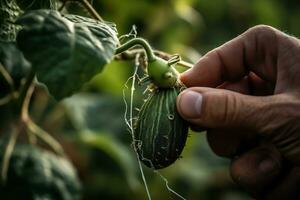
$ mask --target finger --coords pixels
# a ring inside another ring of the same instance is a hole
[[[270,95],[274,93],[274,84],[268,82],[262,79],[254,73],[250,72],[247,76],[243,77],[241,80],[233,82],[229,82],[227,81],[222,84],[216,88],[229,90],[234,91],[243,94],[249,94],[257,96],[263,96]]]
[[[235,82],[225,82],[216,88],[229,90],[244,94],[248,94],[250,93],[249,86],[248,77],[244,77],[240,80]]]
[[[240,79],[249,73],[250,70],[254,72],[263,79],[268,81],[275,82],[276,76],[276,69],[278,37],[283,35],[280,31],[268,26],[260,25],[250,29],[243,34],[219,47],[209,52],[199,60],[195,66],[181,75],[181,79],[184,84],[190,87],[193,86],[216,87],[226,81],[235,81]]]
[[[271,200],[280,200],[284,199],[293,200],[299,200],[300,198],[300,194],[299,190],[300,186],[300,167],[294,167],[287,175],[282,181],[278,182],[279,184],[270,190],[266,195],[264,199]]]
[[[236,159],[231,162],[230,172],[233,180],[247,191],[254,197],[260,197],[263,192],[272,186],[272,182],[278,178],[282,167],[281,164],[281,155],[273,145],[267,145],[258,147],[242,155]]]
[[[250,92],[250,94],[257,96],[264,96],[274,94],[274,84],[271,83],[262,79],[254,73],[252,71],[248,76],[248,84]]]
[[[259,132],[275,120],[273,116],[280,115],[281,109],[276,109],[277,104],[280,104],[280,101],[284,102],[287,100],[278,98],[278,101],[276,95],[263,97],[250,96],[226,90],[209,88],[195,87],[197,88],[189,88],[180,93],[177,99],[177,108],[182,117],[191,123],[196,124],[199,126],[209,128],[241,128],[256,132]]]
[[[258,145],[258,140],[257,135],[253,133],[240,130],[236,130],[216,129],[211,129],[207,131],[207,140],[209,145],[213,152],[219,156],[230,158],[232,158]]]
[[[297,94],[292,93],[272,95],[270,96],[255,96],[245,95],[227,90],[201,87],[195,87],[186,89],[177,96],[177,110],[182,117],[189,122],[198,126],[207,128],[230,129],[238,129],[247,130],[270,137],[273,137],[274,131],[281,128],[286,124],[293,122],[293,119],[297,119],[299,113],[295,111],[299,104]]]
[[[219,156],[231,158],[236,155],[241,143],[241,134],[236,134],[232,132],[227,130],[216,129],[212,129],[207,131],[207,140],[210,147],[215,154]]]

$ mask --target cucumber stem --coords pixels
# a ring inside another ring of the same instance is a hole
[[[135,46],[136,45],[141,45],[144,49],[146,53],[148,61],[148,62],[152,62],[156,60],[156,56],[155,56],[153,51],[151,47],[147,41],[141,38],[135,38],[131,40],[122,45],[116,49],[116,53],[114,54],[119,54]]]
[[[141,49],[133,49],[135,50],[125,51],[127,52],[122,52],[122,54],[115,56],[115,60],[130,60],[134,59],[136,54],[141,53],[141,51],[145,51]],[[166,60],[170,59],[171,55],[165,52],[157,50],[154,50],[154,53],[156,57],[159,57],[165,60]],[[181,60],[176,64],[179,66],[186,68],[192,68],[194,64],[186,61]]]

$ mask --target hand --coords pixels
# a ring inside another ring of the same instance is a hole
[[[190,88],[183,91],[177,98],[177,104],[178,110],[182,117],[190,122],[194,128],[206,129],[208,142],[215,153],[221,156],[232,158],[230,170],[233,180],[256,198],[263,199],[300,199],[300,41],[296,38],[287,35],[269,26],[260,25],[252,28],[236,38],[209,52],[199,60],[195,66],[181,75],[181,81]]]

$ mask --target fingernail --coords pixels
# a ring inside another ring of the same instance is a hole
[[[202,94],[192,91],[184,91],[180,96],[179,103],[180,109],[182,114],[187,118],[196,118],[200,117],[201,114],[202,100],[203,99]]]

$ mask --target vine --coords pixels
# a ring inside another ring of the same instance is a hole
[[[98,13],[87,0],[59,0],[63,2],[62,3],[61,7],[57,10],[62,11],[64,9],[67,4],[67,3],[72,2],[78,3],[80,5],[85,9],[86,9],[89,14],[95,19],[101,22],[105,22],[104,21],[102,18]]]
[[[148,199],[152,199],[146,180],[136,144],[137,141],[135,137],[133,119],[133,101],[137,75],[137,71],[140,66],[139,60],[144,56],[147,56],[145,73],[147,75],[141,82],[151,81],[153,87],[166,89],[176,87],[181,84],[178,78],[178,73],[175,67],[177,65],[189,68],[193,65],[182,60],[178,54],[172,55],[162,51],[153,50],[148,42],[142,38],[137,38],[136,28],[134,26],[131,33],[122,36],[118,39],[113,27],[104,22],[101,16],[94,9],[87,0],[60,0],[61,4],[58,12],[50,8],[47,10],[27,11],[15,22],[16,17],[21,13],[20,8],[16,6],[15,1],[9,2],[5,0],[0,2],[0,12],[7,12],[5,8],[9,10],[9,15],[0,24],[1,36],[6,42],[11,41],[17,43],[19,50],[31,63],[31,68],[20,88],[16,88],[13,78],[4,63],[0,62],[0,72],[10,88],[9,94],[0,100],[0,105],[5,105],[12,102],[15,118],[9,125],[10,135],[7,145],[6,145],[2,162],[1,174],[2,182],[6,182],[11,157],[18,138],[21,133],[26,132],[28,140],[30,144],[37,145],[38,139],[45,143],[57,154],[64,157],[66,156],[62,147],[57,140],[32,120],[29,113],[29,105],[36,86],[36,79],[45,84],[50,94],[59,100],[75,93],[79,90],[81,86],[93,76],[101,71],[104,66],[113,59],[118,60],[135,60],[135,67],[133,75],[127,81],[131,80],[130,97],[130,102],[129,107],[126,101],[124,92],[124,100],[126,105],[125,116],[125,121],[130,131],[133,143],[133,148],[136,155],[140,171]],[[62,48],[70,48],[63,52],[76,51],[78,47],[83,48],[74,53],[82,52],[86,53],[83,60],[76,61],[77,58],[72,55],[67,55],[71,58],[66,59],[69,63],[58,61],[53,58],[48,59],[52,62],[46,63],[40,60],[40,53],[43,55],[50,55],[49,52],[45,53],[43,48],[31,48],[41,44],[45,41],[52,41],[52,39],[57,42],[63,44]],[[61,15],[68,2],[75,2],[80,4],[95,19],[93,20],[81,17],[73,18],[71,16],[65,17]],[[82,79],[78,85],[71,83],[66,92],[59,87],[52,85],[67,82],[69,74],[71,78],[78,77]],[[154,171],[165,181],[168,190],[182,199],[185,199],[169,187],[167,179],[161,175],[158,171]],[[65,33],[66,37],[59,37],[55,34],[45,34],[44,30],[51,31],[59,29],[61,35]],[[33,45],[27,36],[32,35],[32,32],[38,38]],[[59,65],[59,70],[67,70],[59,74],[55,74],[54,64]],[[122,39],[133,37],[123,44],[119,44]],[[88,67],[82,69],[82,65],[86,63],[92,70],[87,72]],[[78,35],[86,41],[76,43]],[[49,24],[45,24],[42,19],[46,19]],[[23,28],[17,33],[20,24]],[[82,30],[88,31],[87,37]],[[30,22],[40,23],[38,26]],[[83,43],[94,44],[84,46]],[[33,12],[39,19],[34,18]],[[129,119],[126,117],[129,110]],[[138,45],[139,48],[132,49]],[[99,70],[99,63],[102,64]],[[70,33],[75,34],[70,37]],[[95,54],[95,58],[90,57]],[[73,44],[68,46],[64,44]],[[42,49],[41,52],[37,49]],[[62,24],[66,26],[59,26]]]
[[[133,75],[129,78],[125,84],[123,91],[123,98],[125,105],[125,109],[124,116],[125,122],[129,129],[133,143],[135,143],[135,138],[133,122],[133,103],[135,88],[135,86],[137,74],[138,69],[140,65],[139,60],[140,54],[137,54],[136,56],[135,63],[135,67]],[[136,145],[132,145],[137,159],[138,165],[141,175],[144,185],[148,199],[150,200],[152,199],[151,196],[147,183],[142,166],[142,164],[138,156]],[[128,88],[127,84],[131,79],[130,97],[129,109],[128,107],[128,102],[127,104],[125,93],[125,89]],[[127,116],[128,108],[129,110],[129,118],[128,120]]]

